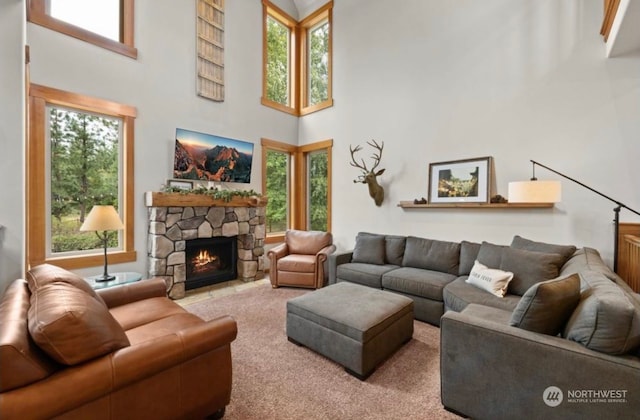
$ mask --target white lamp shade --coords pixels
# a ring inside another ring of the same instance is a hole
[[[90,211],[80,229],[80,231],[107,231],[124,229],[124,226],[114,206],[108,205],[95,205]]]
[[[540,181],[536,180],[532,181],[510,182],[508,186],[508,201],[512,203],[556,203],[561,201],[561,185],[560,181]]]

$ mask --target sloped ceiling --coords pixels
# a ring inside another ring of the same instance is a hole
[[[323,5],[327,3],[327,0],[293,0],[293,4],[294,3],[298,11],[298,19],[300,20],[302,19]]]
[[[640,2],[636,0],[621,1],[616,18],[621,17],[620,25],[618,30],[613,39],[609,38],[609,42],[613,43],[609,55],[611,57],[640,52]]]

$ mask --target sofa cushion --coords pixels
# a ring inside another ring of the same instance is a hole
[[[289,253],[296,254],[315,254],[324,248],[332,244],[333,240],[332,234],[328,232],[314,231],[288,230],[285,233],[285,241],[289,249]]]
[[[498,297],[502,298],[506,294],[509,282],[513,279],[514,273],[490,268],[480,263],[476,260],[474,265],[466,281],[467,283],[493,294]]]
[[[381,279],[383,274],[392,270],[399,268],[398,266],[386,264],[387,265],[378,265],[358,263],[347,263],[338,265],[336,274],[337,282],[346,281],[380,289],[382,288]]]
[[[69,284],[81,290],[98,301],[106,307],[106,305],[103,300],[84,279],[76,274],[62,268],[49,264],[41,264],[30,269],[27,273],[26,278],[28,282],[30,290],[32,294],[39,288],[55,282],[61,282]]]
[[[384,263],[387,264],[398,265],[398,266],[402,265],[405,248],[406,238],[405,236],[380,234],[364,232],[359,232],[357,236],[369,236],[384,237],[385,248],[384,251]]]
[[[502,257],[503,250],[509,247],[502,245],[498,245],[483,241],[479,249],[476,259],[482,264],[488,267],[493,268],[500,268]]]
[[[316,266],[316,255],[289,254],[277,260],[277,268],[279,271],[283,271],[314,273]]]
[[[584,270],[590,270],[599,272],[608,278],[613,281],[619,280],[619,277],[605,264],[597,250],[592,248],[584,247],[575,252],[575,253],[563,266],[560,274],[564,276],[571,274],[578,273]]]
[[[356,238],[356,243],[353,251],[352,262],[357,263],[364,263],[382,265],[385,263],[385,237],[381,235],[375,235],[359,233]]]
[[[640,346],[640,303],[613,282],[597,271],[586,270],[579,273],[582,286],[582,290],[579,304],[571,316],[564,330],[563,336],[570,340],[576,341],[593,350],[611,354],[623,354],[632,352]]]
[[[409,267],[419,268],[457,275],[458,271],[460,250],[460,244],[458,243],[420,238],[409,236],[406,241],[404,256],[402,266]]]
[[[550,335],[557,335],[561,331],[580,300],[580,278],[576,273],[568,277],[549,280],[535,284],[523,295],[512,315],[508,324],[527,330]]]
[[[40,287],[31,295],[31,305],[28,312],[28,325],[31,336],[38,346],[52,358],[60,363],[67,365],[75,365],[129,345],[125,332],[105,307],[96,300],[81,290],[66,283],[59,282]]]
[[[388,272],[382,275],[382,288],[404,293],[410,295],[422,297],[437,301],[442,301],[443,297],[443,288],[457,277],[453,275],[437,271],[427,270],[410,267],[403,267]]]
[[[504,298],[500,298],[494,295],[469,284],[466,282],[467,276],[461,276],[445,286],[443,293],[443,297],[445,306],[445,310],[452,310],[460,313],[468,305],[474,303],[506,310],[512,312],[520,300],[520,296],[507,294]]]
[[[27,322],[30,303],[29,289],[26,280],[18,279],[11,283],[3,295],[0,305],[0,361],[1,365],[0,372],[0,392],[5,392],[43,379],[55,372],[59,366],[37,347],[29,335]]]
[[[522,296],[530,287],[539,282],[552,279],[558,277],[560,267],[564,259],[560,254],[529,251],[506,247],[503,251],[503,257],[500,266],[502,270],[510,271],[514,273],[514,277],[509,286],[510,293]]]
[[[510,246],[513,248],[546,253],[554,253],[562,255],[563,260],[560,266],[564,265],[569,258],[574,254],[577,248],[572,245],[560,245],[552,244],[530,240],[517,235],[514,237]]]
[[[458,275],[469,275],[477,258],[481,245],[480,243],[476,243],[467,241],[462,241],[461,244],[460,253],[459,270]]]

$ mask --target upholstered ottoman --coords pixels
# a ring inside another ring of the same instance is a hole
[[[345,367],[346,371],[364,381],[375,369],[378,365],[411,339],[413,332],[413,300],[400,295],[347,282],[341,282],[292,299],[287,302],[287,313],[286,328],[288,339],[294,343],[305,346],[334,361]]]

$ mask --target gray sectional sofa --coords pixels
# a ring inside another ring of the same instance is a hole
[[[414,299],[415,318],[441,327],[441,395],[443,405],[449,410],[476,419],[545,418],[630,418],[640,412],[640,295],[633,292],[626,283],[608,268],[595,249],[556,245],[515,237],[509,246],[464,241],[460,243],[382,234],[358,233],[353,251],[333,254],[329,260],[329,283],[346,281],[399,293]],[[478,263],[514,274],[502,298],[467,281]]]

